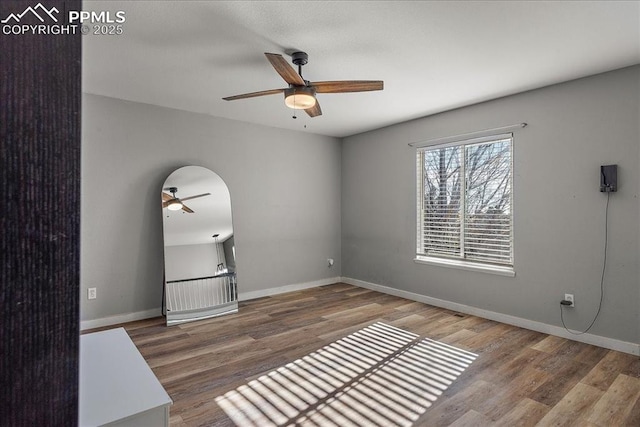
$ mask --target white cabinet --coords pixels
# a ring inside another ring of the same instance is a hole
[[[79,407],[79,427],[110,426],[169,426],[169,409],[172,401],[123,328],[119,328],[80,336]]]

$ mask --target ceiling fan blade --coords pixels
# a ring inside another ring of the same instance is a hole
[[[316,98],[316,104],[312,107],[304,110],[310,117],[314,117],[322,115],[322,111],[318,102]]]
[[[372,91],[383,90],[383,81],[379,80],[350,80],[346,81],[332,81],[312,82],[311,86],[315,87],[317,93],[340,93],[353,92]]]
[[[180,200],[183,202],[187,200],[189,200],[206,196],[211,195],[211,193],[205,193],[197,195],[181,198]]]
[[[293,85],[304,86],[306,82],[302,78],[286,60],[280,54],[265,53],[265,55],[271,64],[278,73],[288,84]]]
[[[194,211],[190,209],[190,208],[183,204],[182,210],[188,213],[194,213]]]
[[[175,197],[164,192],[163,191],[162,196],[163,200],[162,205],[163,208],[167,208],[172,201],[176,199]]]
[[[262,96],[276,94],[281,93],[286,89],[282,88],[284,89],[275,89],[255,92],[238,95],[221,98],[224,100],[229,101],[249,98]]]

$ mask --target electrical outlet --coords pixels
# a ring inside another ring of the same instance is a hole
[[[575,307],[575,303],[574,296],[573,294],[565,294],[564,300],[572,302],[571,303],[571,304],[566,307]]]
[[[89,300],[96,299],[97,297],[97,288],[88,288],[88,298]]]

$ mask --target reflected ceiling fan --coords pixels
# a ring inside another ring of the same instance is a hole
[[[285,88],[268,90],[237,95],[222,98],[227,101],[284,93],[285,103],[290,109],[303,109],[311,118],[323,114],[316,98],[316,93],[341,93],[383,90],[383,80],[356,80],[311,82],[302,78],[302,66],[308,63],[308,55],[304,52],[295,52],[291,55],[293,64],[298,66],[297,73],[280,54],[264,53],[273,67],[289,86]]]
[[[165,189],[169,191],[172,194],[170,195],[164,192],[162,193],[163,201],[163,207],[173,211],[182,210],[188,213],[194,213],[194,211],[188,207],[183,203],[184,201],[198,198],[210,195],[212,193],[205,193],[193,196],[185,197],[181,199],[176,196],[178,189],[177,187],[170,187]]]

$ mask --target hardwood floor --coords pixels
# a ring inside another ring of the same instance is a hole
[[[164,326],[164,318],[122,324],[175,403],[171,409],[171,426],[294,425],[346,425],[481,426],[490,425],[513,426],[640,426],[640,359],[636,356],[608,350],[471,316],[344,284],[335,284],[241,303],[237,314],[171,327]]]

